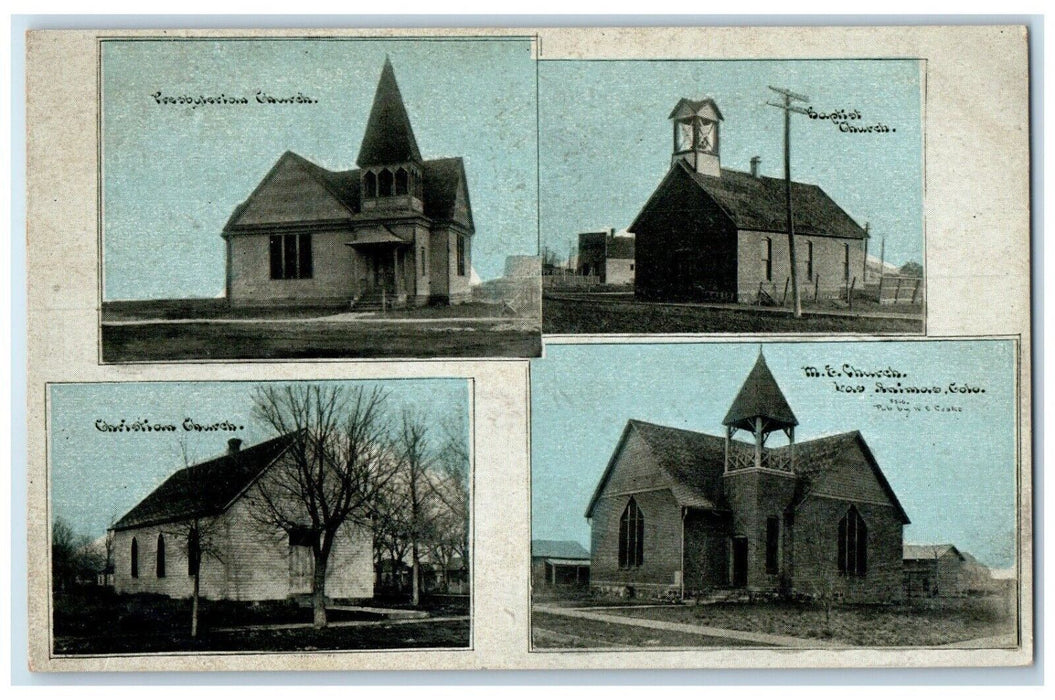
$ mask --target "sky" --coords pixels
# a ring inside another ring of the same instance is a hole
[[[799,421],[797,442],[859,429],[912,522],[903,532],[906,543],[952,543],[996,569],[1014,564],[1016,495],[1015,393],[1015,347],[1011,341],[967,341],[765,344],[766,361]],[[548,345],[545,358],[532,362],[532,538],[576,540],[589,548],[589,527],[583,513],[629,418],[722,436],[722,419],[756,360],[759,344],[696,344]],[[984,389],[984,393],[931,396],[875,394],[875,379],[843,382],[866,391],[852,394],[837,392],[832,378],[808,378],[802,367],[830,365],[870,370],[893,368],[908,376],[879,382],[946,387],[952,382]],[[875,404],[890,406],[890,398],[907,400],[909,412],[880,411]],[[963,409],[958,412],[933,410],[937,406]],[[785,443],[774,435],[769,445]]]
[[[911,60],[723,61],[541,61],[539,70],[541,243],[566,258],[579,232],[628,228],[669,168],[673,141],[668,116],[680,98],[713,97],[723,115],[719,137],[722,167],[747,172],[752,156],[761,156],[761,174],[783,178],[783,112],[765,103],[780,97],[766,86],[784,87],[811,99],[798,105],[826,114],[839,110],[859,110],[861,118],[848,123],[859,126],[886,125],[892,131],[881,133],[841,133],[831,121],[793,113],[791,131],[792,179],[818,185],[861,225],[871,225],[870,255],[880,255],[880,241],[884,238],[887,262],[923,261],[921,62]]]
[[[221,229],[236,206],[245,199],[287,149],[329,169],[353,169],[385,56],[390,57],[423,158],[464,157],[476,232],[473,243],[473,267],[482,280],[502,276],[506,255],[537,255],[537,137],[536,70],[528,40],[354,40],[116,41],[103,43],[103,215],[104,299],[215,297],[223,294],[225,263]],[[165,96],[233,96],[250,98],[249,105],[159,105],[153,94]],[[303,95],[317,101],[309,104],[260,105],[256,101],[257,90],[276,97]]]
[[[259,382],[126,382],[122,383],[60,384],[50,385],[50,482],[52,517],[65,519],[78,532],[94,539],[104,534],[112,519],[121,517],[168,477],[185,466],[180,440],[184,441],[192,464],[223,454],[231,437],[241,438],[245,448],[275,436],[273,430],[252,417],[252,395]],[[383,388],[389,395],[389,409],[396,417],[404,405],[432,419],[434,441],[442,438],[437,421],[462,419],[468,440],[468,382],[463,379],[412,379],[404,380],[324,382],[319,383]],[[177,432],[104,432],[96,428],[97,419],[116,426],[123,419],[128,423],[145,420],[152,424],[177,424]],[[236,431],[184,431],[183,424],[189,417],[197,425],[207,426],[226,421],[236,427]]]

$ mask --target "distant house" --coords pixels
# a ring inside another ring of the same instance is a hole
[[[906,595],[913,597],[952,596],[991,592],[995,587],[989,569],[967,552],[963,552],[951,544],[904,544],[904,578]]]
[[[690,100],[682,98],[668,116],[673,125],[674,145],[670,169],[628,229],[636,235],[635,295],[645,300],[681,300],[704,299],[755,301],[761,293],[780,300],[790,278],[789,241],[786,220],[784,179],[760,175],[758,157],[752,159],[749,173],[721,167],[719,130],[724,119],[713,99]],[[791,182],[798,276],[802,295],[835,293],[851,285],[855,277],[859,288],[863,282],[868,233],[817,185]]]
[[[628,421],[585,512],[591,526],[591,586],[608,592],[659,597],[690,596],[728,589],[774,594],[834,595],[850,601],[883,602],[902,598],[902,532],[909,519],[861,434],[856,431],[795,443],[796,418],[761,354],[726,413],[724,437],[634,420]],[[773,433],[784,433],[789,444],[772,448],[765,445]],[[740,429],[752,436],[750,443],[733,439]]]
[[[314,568],[311,531],[305,526],[281,530],[261,525],[251,506],[254,490],[268,469],[277,468],[299,435],[290,433],[244,449],[238,439],[229,440],[227,452],[221,456],[178,470],[113,525],[114,586],[117,593],[154,593],[176,598],[192,596],[195,569],[199,572],[200,595],[206,598],[249,601],[279,599],[310,593]],[[372,563],[373,533],[346,523],[338,533],[329,562],[324,592],[331,598],[368,598],[373,596]],[[190,524],[197,519],[209,539],[207,552],[192,542]]]
[[[532,585],[537,588],[555,586],[584,586],[590,583],[590,554],[580,543],[573,541],[547,540],[531,540],[531,557]]]
[[[471,251],[474,226],[464,163],[461,157],[423,160],[389,60],[385,60],[357,160],[358,170],[331,171],[287,150],[246,200],[237,206],[223,229],[227,257],[226,296],[233,305],[336,304],[372,308],[382,300],[395,305],[462,302],[470,299]]]
[[[616,235],[616,230],[580,233],[578,237],[578,254],[577,258],[578,274],[585,276],[596,276],[601,284],[620,285],[633,284],[635,264],[635,238],[630,234]]]

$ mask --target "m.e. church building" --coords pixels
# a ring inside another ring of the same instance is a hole
[[[422,159],[391,63],[385,60],[357,160],[358,170],[329,171],[292,152],[285,152],[247,199],[237,206],[222,231],[226,244],[226,295],[231,305],[328,304],[372,308],[382,302],[387,306],[466,302],[470,295],[471,251],[474,227],[463,158]]]

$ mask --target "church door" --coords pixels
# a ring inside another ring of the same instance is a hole
[[[732,586],[736,588],[741,588],[747,586],[747,572],[748,542],[746,537],[733,537],[732,542]]]

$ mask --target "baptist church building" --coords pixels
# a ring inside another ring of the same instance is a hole
[[[226,295],[231,305],[350,305],[359,309],[467,301],[470,296],[471,252],[474,227],[463,158],[422,159],[391,63],[385,60],[357,160],[358,170],[329,171],[290,151],[283,154],[248,198],[237,206],[222,231],[226,246]]]
[[[740,591],[761,594],[831,595],[853,602],[886,602],[902,598],[902,534],[908,518],[860,432],[854,431],[795,443],[796,418],[761,354],[724,418],[725,435],[717,436],[630,419],[585,512],[591,524],[591,586],[610,593],[651,597],[687,597]],[[784,433],[788,444],[773,447],[766,444],[772,433]],[[751,436],[750,443],[733,438],[740,430]]]
[[[682,98],[668,116],[673,126],[673,151],[670,169],[628,229],[636,235],[635,295],[643,300],[714,300],[755,302],[763,295],[782,301],[791,276],[785,201],[785,180],[759,174],[759,157],[751,158],[749,173],[723,168],[720,161],[720,129],[724,119],[714,99],[693,100]],[[802,298],[841,294],[851,285],[862,286],[869,234],[817,185],[792,181],[791,190],[798,276]]]

